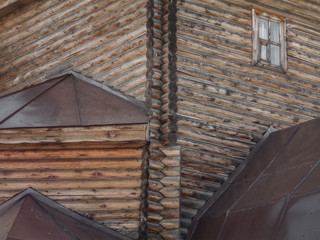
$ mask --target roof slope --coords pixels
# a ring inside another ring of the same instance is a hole
[[[146,123],[149,119],[147,112],[144,106],[140,101],[117,92],[106,86],[98,83],[81,75],[76,73],[72,73],[56,78],[47,81],[38,85],[30,87],[10,95],[0,98],[0,129],[11,128],[42,127],[81,126],[107,125],[116,124],[129,124]]]
[[[243,239],[250,240],[279,239],[283,240],[320,239],[320,230],[319,226],[320,218],[320,164],[320,119],[316,119],[285,130],[273,132],[251,152],[249,156],[238,172],[227,182],[225,187],[215,194],[199,212],[194,219],[187,239],[211,239],[224,240]]]
[[[4,203],[0,207],[0,239],[17,240],[62,240],[89,240],[93,239],[98,240],[109,240],[130,239],[118,233],[92,221],[77,214],[30,188],[29,188]]]

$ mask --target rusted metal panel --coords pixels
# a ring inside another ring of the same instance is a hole
[[[1,109],[5,110],[0,112],[0,129],[13,128],[40,127],[82,126],[86,126],[120,124],[124,124],[147,123],[149,119],[147,112],[142,103],[136,100],[95,82],[89,79],[80,79],[81,76],[76,77],[72,74],[70,74],[26,89],[20,92],[1,98],[0,101]]]
[[[226,182],[227,187],[222,187],[220,191],[210,199],[194,218],[189,235],[186,239],[204,239],[213,238],[219,240],[242,239],[252,240],[257,239],[316,239],[320,238],[318,227],[320,212],[319,204],[320,194],[319,182],[320,162],[320,151],[318,147],[320,140],[320,132],[316,130],[320,128],[320,118],[287,129],[274,132],[259,146],[253,151],[232,178]]]
[[[5,225],[8,227],[0,229],[0,233],[1,239],[30,240],[50,240],[48,239],[57,240],[65,239],[63,240],[87,240],[91,239],[102,240],[108,239],[113,240],[124,239],[128,240],[129,238],[79,215],[54,201],[29,188],[6,202],[0,206],[0,218],[1,226]]]

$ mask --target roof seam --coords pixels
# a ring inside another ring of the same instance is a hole
[[[37,95],[37,96],[33,98],[25,104],[12,113],[2,120],[0,122],[1,125],[3,123],[19,112],[28,105],[35,100],[51,89],[57,85],[66,78],[69,76],[64,76],[63,78],[56,83],[49,87],[45,90]]]
[[[275,238],[279,230],[280,226],[280,225],[282,221],[290,200],[293,194],[305,181],[315,169],[319,166],[320,162],[319,160],[308,172],[302,179],[294,188],[288,195],[286,198],[286,201],[283,208],[280,218],[275,231],[272,239],[276,239]]]
[[[78,124],[81,125],[82,125],[82,121],[80,113],[78,101],[78,97],[75,84],[75,77],[72,73],[71,75],[72,77],[73,89],[73,93],[75,94],[73,94],[76,107],[77,114],[78,120]]]

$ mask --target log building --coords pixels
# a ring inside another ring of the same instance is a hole
[[[5,0],[0,2],[0,101],[9,101],[15,105],[14,96],[63,76],[85,79],[92,85],[117,96],[147,110],[149,118],[143,122],[120,122],[124,117],[119,113],[118,122],[107,122],[113,114],[97,115],[98,122],[85,125],[77,124],[40,125],[31,121],[29,125],[9,124],[0,130],[1,187],[0,200],[5,201],[22,190],[31,187],[65,206],[132,238],[167,239],[185,239],[192,219],[209,198],[214,194],[244,160],[270,126],[282,129],[320,117],[320,3],[316,0],[303,1],[297,0],[280,1],[276,0],[112,0],[68,0]],[[20,110],[5,114],[4,105],[0,105],[1,124],[14,120]],[[92,108],[108,108],[104,104],[87,99]],[[125,113],[124,107],[120,104],[116,111]],[[58,113],[52,107],[47,116]],[[35,112],[41,116],[44,109]]]

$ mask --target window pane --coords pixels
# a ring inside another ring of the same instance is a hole
[[[279,24],[274,22],[270,22],[270,35],[271,41],[279,43]]]
[[[270,50],[270,54],[271,64],[278,66],[280,65],[280,47],[275,45],[272,45],[271,43]]]
[[[268,21],[263,19],[259,19],[259,38],[263,39],[268,40]]]
[[[265,45],[261,45],[261,59],[266,60],[267,60],[267,47]]]

